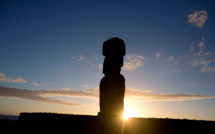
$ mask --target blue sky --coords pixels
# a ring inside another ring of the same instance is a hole
[[[96,115],[99,110],[98,91],[99,82],[104,75],[102,73],[102,65],[104,58],[102,54],[102,45],[104,41],[112,37],[117,37],[121,38],[125,41],[127,54],[124,58],[124,66],[121,72],[125,76],[126,82],[126,93],[125,102],[127,106],[136,110],[141,117],[182,118],[196,119],[215,120],[215,107],[215,85],[214,81],[215,77],[215,25],[215,2],[209,0],[185,1],[82,1],[65,1],[56,0],[52,1],[32,0],[20,1],[0,1],[0,108],[0,114],[11,114],[16,115],[20,112],[52,112],[78,114],[85,114]]]

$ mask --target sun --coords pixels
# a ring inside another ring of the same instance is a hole
[[[131,117],[139,117],[139,113],[138,115],[137,111],[136,111],[131,107],[127,107],[127,106],[124,108],[123,119],[126,120]]]

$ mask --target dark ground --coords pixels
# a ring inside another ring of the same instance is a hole
[[[62,134],[110,134],[141,134],[201,134],[199,133],[206,134],[215,134],[215,121],[208,121],[190,120],[168,119],[146,118],[131,118],[125,122],[121,120],[113,119],[109,120],[100,118],[96,116],[76,115],[57,114],[51,113],[21,113],[18,120],[0,120],[0,128],[1,132],[15,134],[24,134],[22,133],[31,134],[33,133],[38,134],[51,134],[55,133]]]

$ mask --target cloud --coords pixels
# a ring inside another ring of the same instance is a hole
[[[126,89],[126,97],[135,99],[136,100],[156,101],[178,101],[195,100],[206,99],[211,98],[215,98],[215,96],[207,96],[201,95],[185,94],[178,94],[162,93],[151,93],[151,91],[149,90],[136,89],[128,88],[130,89]]]
[[[76,106],[80,106],[83,104],[74,103],[69,101],[65,101],[69,98],[61,99],[62,100],[56,99],[52,99],[49,97],[57,96],[72,97],[87,98],[91,98],[98,99],[99,97],[99,89],[87,89],[82,91],[78,91],[72,90],[68,88],[65,88],[53,90],[35,90],[23,89],[4,87],[0,87],[0,97],[20,98],[35,101],[46,103],[52,103],[64,105]],[[194,95],[190,94],[179,94],[159,93],[153,93],[149,90],[136,89],[132,88],[127,88],[125,94],[125,99],[133,100],[146,101],[175,101],[196,100],[212,98],[215,98],[215,96]]]
[[[38,84],[40,83],[33,82],[33,85],[36,86],[46,86],[52,84],[50,83],[44,83]]]
[[[10,82],[10,78],[6,78],[4,74],[2,73],[0,73],[0,81],[5,82]]]
[[[131,54],[131,55],[128,54],[125,59],[126,61],[124,63],[123,70],[132,71],[137,69],[138,68],[143,66],[143,60],[145,59],[144,56],[135,54]]]
[[[181,68],[180,70],[177,65],[178,63],[175,57],[176,56],[169,56],[168,58],[167,56],[165,63],[169,70],[170,68],[170,71],[176,73],[180,73],[181,72]]]
[[[194,50],[194,43],[192,43],[190,49],[191,54]]]
[[[39,86],[41,85],[35,82],[32,84],[35,86]]]
[[[4,97],[21,98],[36,101],[48,103],[52,103],[65,105],[80,106],[81,104],[74,103],[70,102],[67,102],[62,100],[50,99],[46,97],[49,96],[65,96],[76,97],[87,98],[85,97],[92,98],[98,98],[98,93],[92,90],[84,91],[77,91],[71,90],[68,88],[59,89],[55,90],[38,90],[20,89],[16,88],[0,87],[0,97]]]
[[[201,72],[215,72],[215,67],[213,67],[203,66],[200,71]]]
[[[26,81],[22,78],[18,78],[14,79],[11,79],[11,82],[22,83],[26,83],[28,81]]]
[[[7,82],[20,83],[27,83],[27,81],[22,78],[18,77],[20,78],[6,78],[4,74],[2,73],[0,73],[0,81],[3,82]]]
[[[160,53],[156,53],[156,59],[159,59],[161,55]]]
[[[38,83],[34,82],[33,85],[36,86],[40,86]]]
[[[101,69],[103,69],[103,65],[102,64],[98,64],[98,68]]]
[[[79,56],[72,56],[71,59],[75,59],[79,61],[81,61],[90,62],[88,61],[86,56],[81,55]]]
[[[167,62],[171,62],[174,61],[175,57],[173,56],[171,56],[166,59]]]
[[[194,11],[192,14],[188,15],[188,23],[189,23],[197,27],[201,27],[199,28],[203,27],[203,26],[205,23],[207,19],[208,15],[206,11],[202,10],[200,11]]]
[[[173,69],[172,72],[180,73],[181,71],[181,69]]]
[[[85,56],[82,56],[78,57],[78,59],[79,61],[84,60],[87,58]]]
[[[125,59],[124,64],[122,69],[128,71],[132,71],[137,69],[138,68],[143,66],[143,61],[145,58],[144,56],[136,54],[128,54],[124,59],[124,61]],[[98,64],[98,68],[101,69],[103,68],[103,65],[102,64]]]
[[[205,66],[209,66],[210,61],[201,59],[199,60],[196,59],[192,61],[192,65],[193,67],[201,65],[207,67]]]
[[[175,61],[175,56],[171,56],[167,58],[166,61],[168,64],[168,66],[172,66],[177,64],[176,59]]]
[[[198,52],[192,54],[194,55],[192,56],[204,56],[210,54],[207,52],[203,53],[204,49],[206,49],[206,46],[204,44],[205,40],[203,37],[198,45],[197,43],[197,46],[199,50]],[[191,47],[191,49],[193,49],[193,51],[190,51],[192,52],[190,53],[194,52],[194,45],[192,42]]]
[[[200,59],[194,59],[191,64],[192,67],[201,66],[202,66],[200,70],[200,72],[204,73],[205,72],[215,72],[215,66],[211,66],[213,67],[209,66],[211,62],[210,60]]]
[[[215,66],[211,66],[211,64],[215,63],[213,55],[214,55],[214,53],[210,51],[207,51],[207,47],[205,45],[205,40],[203,37],[200,42],[196,46],[197,49],[195,49],[195,46],[193,42],[191,45],[191,50],[193,51],[190,51],[192,55],[193,59],[192,58],[191,66],[194,67],[201,66],[200,71],[200,72],[204,73],[205,72],[215,72]],[[196,50],[198,51],[195,51]]]

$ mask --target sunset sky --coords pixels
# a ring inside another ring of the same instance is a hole
[[[84,0],[2,0],[0,2],[0,114],[13,115],[19,115],[20,112],[45,112],[75,114],[96,115],[99,110],[99,83],[103,76],[102,69],[103,60],[102,49],[103,42],[112,37],[118,37],[124,40],[126,47],[126,56],[124,56],[124,66],[121,73],[125,77],[126,81],[125,108],[134,110],[141,117],[170,118],[180,118],[210,120],[215,120],[215,7],[215,1],[211,0],[140,0],[116,0],[114,1]]]

